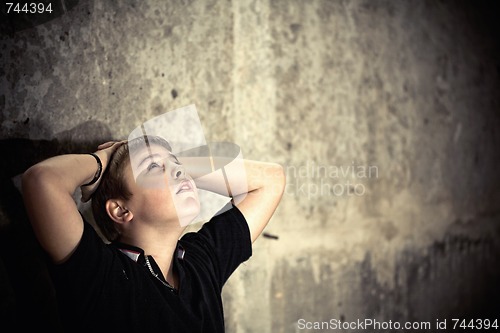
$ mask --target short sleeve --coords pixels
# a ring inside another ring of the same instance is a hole
[[[203,248],[208,252],[215,257],[214,269],[216,273],[221,287],[240,264],[244,262],[250,258],[252,254],[252,246],[250,233],[248,225],[243,215],[237,207],[233,206],[232,208],[219,215],[214,217],[201,228],[198,232],[186,234],[182,239],[191,243],[202,243],[198,248]]]
[[[51,275],[56,285],[59,296],[64,298],[81,300],[79,305],[80,309],[73,310],[86,310],[86,307],[91,306],[92,300],[96,297],[95,293],[99,291],[102,287],[102,282],[109,272],[106,269],[105,261],[112,261],[113,255],[94,229],[88,222],[84,222],[84,228],[82,237],[77,247],[70,257],[64,263],[58,264],[52,264],[50,267]]]

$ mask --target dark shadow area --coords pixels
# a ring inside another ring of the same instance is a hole
[[[55,1],[51,0],[28,1],[12,1],[12,6],[5,2],[1,4],[0,13],[0,34],[12,35],[16,32],[40,25],[62,16],[76,6],[80,0],[59,0]]]
[[[61,328],[58,316],[55,293],[47,268],[47,258],[36,239],[28,219],[21,194],[18,188],[19,175],[32,165],[49,157],[69,153],[82,153],[94,151],[99,144],[111,139],[108,128],[96,122],[86,122],[71,130],[60,134],[55,140],[32,140],[15,138],[0,140],[0,151],[2,158],[0,162],[0,296],[0,316],[2,331],[7,328],[15,328],[14,332],[24,332],[33,327],[41,331],[60,332]],[[78,140],[83,136],[93,138],[90,140]]]
[[[85,153],[95,151],[98,145],[111,139],[110,129],[105,125],[96,121],[87,121],[67,131],[52,135],[50,140],[28,140],[29,133],[45,138],[48,132],[43,124],[33,122],[29,109],[22,106],[22,91],[17,85],[26,64],[32,63],[24,49],[18,52],[10,49],[17,38],[26,38],[24,34],[16,35],[17,32],[33,29],[33,38],[26,43],[37,43],[38,33],[35,27],[50,22],[56,22],[66,14],[73,13],[78,4],[89,3],[85,0],[42,0],[36,2],[38,8],[32,8],[29,1],[14,1],[11,7],[5,2],[0,5],[0,34],[2,38],[4,51],[1,55],[6,65],[0,71],[0,76],[6,76],[6,80],[0,91],[0,121],[9,120],[16,128],[8,134],[3,133],[0,143],[0,240],[0,332],[28,332],[34,328],[38,331],[58,332],[62,331],[58,315],[55,292],[48,272],[47,257],[36,239],[26,213],[20,188],[20,175],[32,165],[53,156],[69,153]],[[16,114],[28,113],[24,121],[16,120]],[[36,13],[28,11],[36,9]],[[51,70],[48,64],[46,70]]]

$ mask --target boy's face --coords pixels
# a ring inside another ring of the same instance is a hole
[[[176,223],[183,227],[193,221],[200,212],[200,206],[197,188],[192,178],[185,173],[185,169],[168,149],[159,145],[154,144],[140,149],[130,154],[130,167],[127,171],[127,184],[132,194],[128,204],[135,217],[149,223],[156,223],[161,225]]]

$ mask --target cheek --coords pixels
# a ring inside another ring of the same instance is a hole
[[[156,190],[152,190],[149,196],[151,202],[156,208],[157,209],[166,209],[171,211],[171,210],[175,209],[170,189],[166,188]]]
[[[168,178],[161,176],[156,177],[146,177],[138,179],[134,187],[138,194],[137,197],[141,198],[141,202],[146,206],[160,208],[159,205],[169,205],[172,201],[172,197],[171,190],[168,185]]]
[[[136,211],[141,212],[140,215],[144,217],[148,220],[164,220],[165,218],[170,219],[176,217],[176,210],[169,189],[146,189],[133,196],[135,200]]]

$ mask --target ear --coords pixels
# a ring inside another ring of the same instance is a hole
[[[106,210],[109,216],[113,221],[117,223],[122,224],[129,222],[133,219],[133,213],[128,210],[125,206],[123,201],[120,200],[110,199],[106,202]]]

